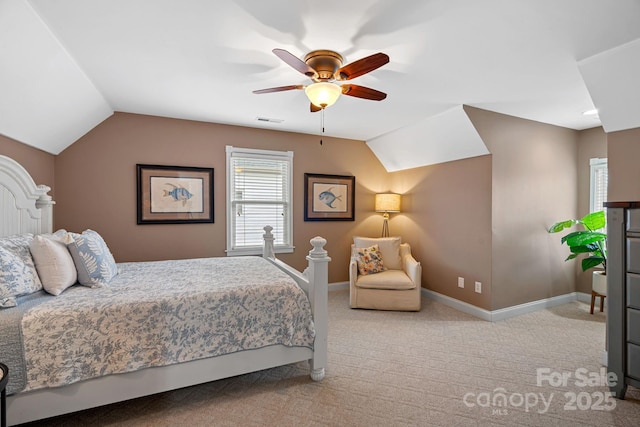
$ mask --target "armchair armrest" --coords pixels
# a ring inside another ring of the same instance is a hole
[[[410,254],[404,258],[403,262],[404,268],[405,273],[409,276],[413,283],[415,283],[417,287],[421,287],[421,276],[422,270],[420,262],[416,261]]]
[[[349,273],[349,279],[350,285],[355,286],[356,280],[357,282],[358,271],[356,258],[354,257],[354,253],[355,245],[351,244],[350,254]]]
[[[401,253],[403,268],[404,272],[407,274],[412,281],[417,287],[421,287],[421,282],[422,268],[420,263],[412,256],[409,244],[405,243],[401,243]]]
[[[349,265],[349,280],[351,285],[355,285],[357,278],[358,272],[357,263],[355,259],[356,258],[351,257]]]

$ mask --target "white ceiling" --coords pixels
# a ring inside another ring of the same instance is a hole
[[[331,49],[342,53],[346,64],[379,51],[390,55],[390,63],[351,82],[388,93],[387,99],[379,102],[344,96],[324,112],[325,135],[371,141],[417,124],[464,104],[484,109],[574,129],[597,127],[601,121],[581,114],[595,106],[579,65],[593,74],[602,104],[607,104],[607,81],[597,74],[598,67],[589,67],[589,58],[640,39],[640,0],[297,0],[0,0],[0,133],[56,155],[116,111],[137,113],[321,135],[321,113],[311,113],[303,90],[256,95],[251,90],[293,84],[306,84],[310,81],[271,53],[272,48],[283,48],[300,57],[312,49]],[[638,86],[638,73],[633,71],[617,82],[617,92],[629,82]],[[616,64],[625,64],[629,55],[638,55],[638,48],[616,56]],[[635,94],[622,105],[614,105],[609,111],[640,103]],[[258,117],[283,120],[279,123],[257,121]],[[624,125],[640,127],[639,120]]]

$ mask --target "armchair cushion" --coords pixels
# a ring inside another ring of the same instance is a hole
[[[377,244],[367,248],[354,248],[359,273],[362,275],[369,275],[385,271],[387,269],[384,265],[383,259],[381,253]]]
[[[373,238],[363,237],[354,237],[354,244],[356,248],[366,248],[377,244],[380,250],[385,267],[391,270],[402,270],[403,267],[400,255],[400,251],[401,237],[396,237]]]
[[[362,276],[360,276],[355,284],[358,288],[375,289],[407,290],[416,288],[416,284],[401,270],[387,270],[377,274]]]

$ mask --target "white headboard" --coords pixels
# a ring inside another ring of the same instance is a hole
[[[53,207],[55,203],[48,194],[51,188],[45,185],[37,186],[27,171],[16,161],[0,154],[0,236],[6,236],[14,234],[31,233],[37,234],[53,232]]]

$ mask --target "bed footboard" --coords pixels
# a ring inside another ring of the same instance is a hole
[[[269,260],[283,271],[290,275],[306,293],[310,301],[316,332],[314,344],[313,357],[309,361],[311,369],[310,377],[315,381],[319,381],[324,378],[327,361],[328,306],[328,264],[331,260],[324,248],[327,242],[324,238],[317,236],[310,240],[313,248],[306,257],[308,265],[303,274],[289,266],[275,257],[274,243],[274,237],[271,232],[274,229],[270,226],[266,226],[264,236],[263,257]]]

